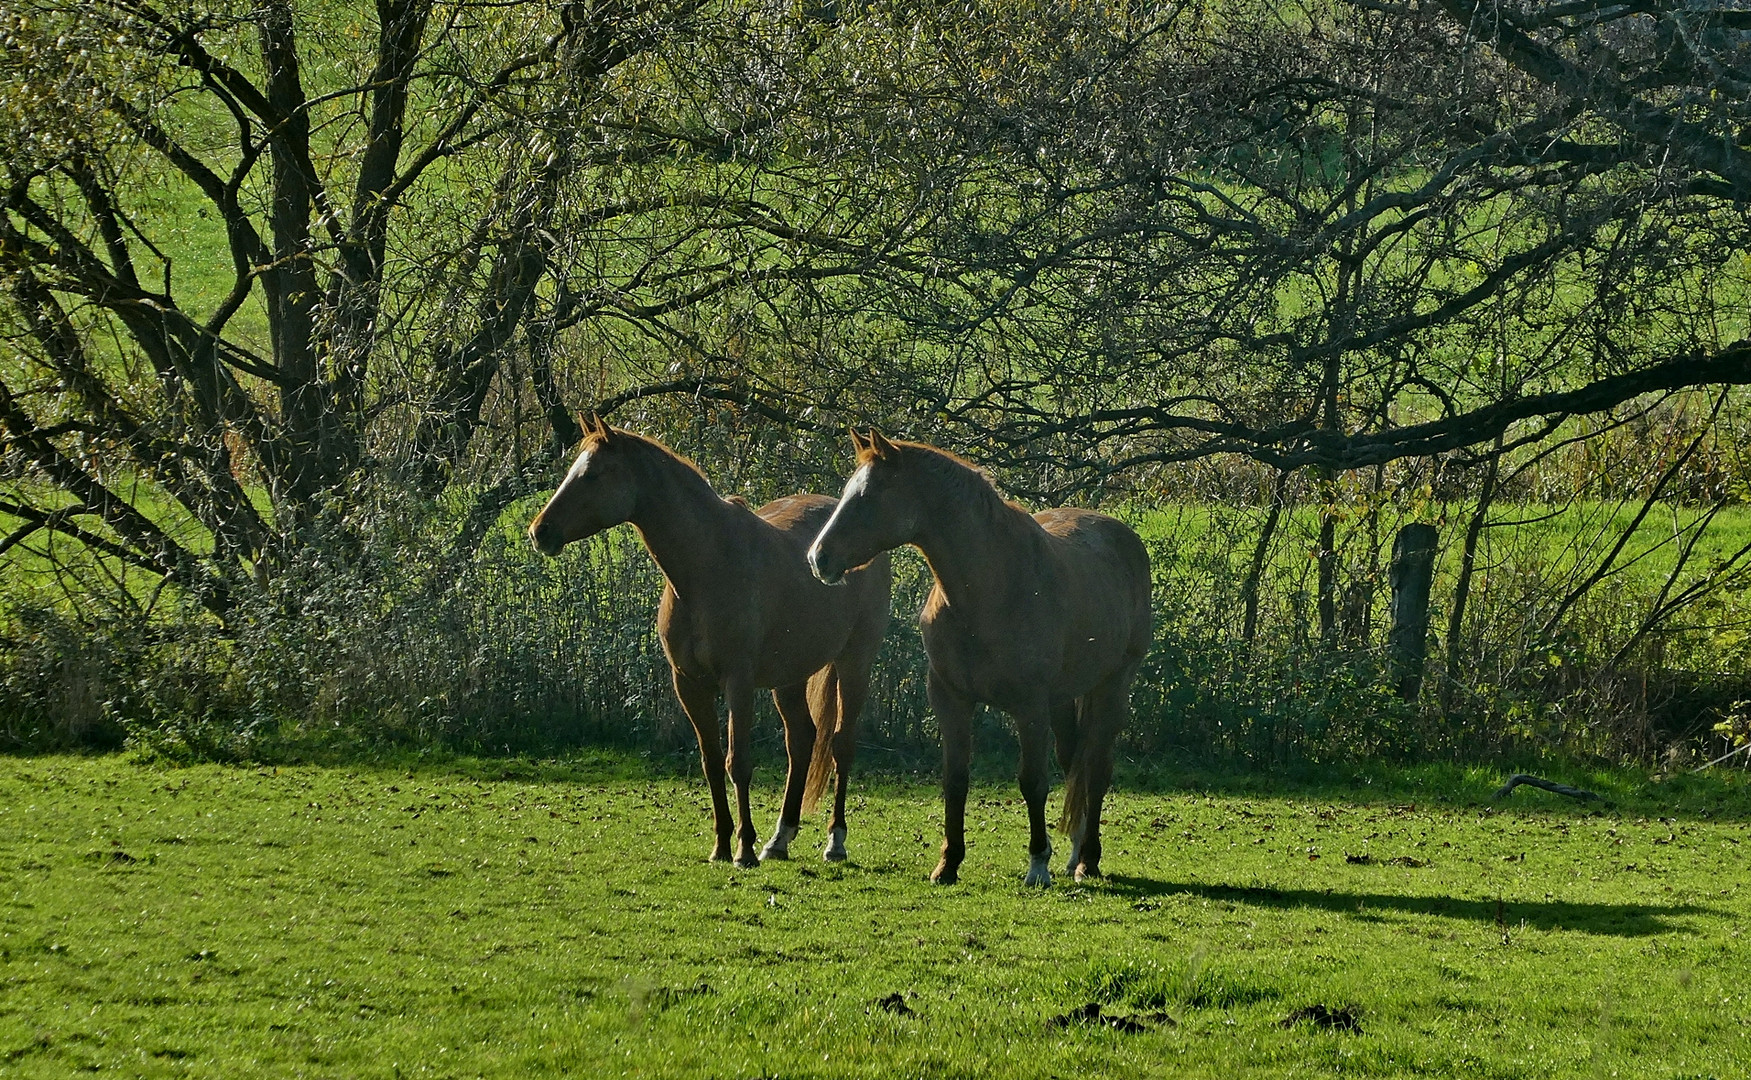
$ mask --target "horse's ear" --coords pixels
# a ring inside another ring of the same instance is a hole
[[[878,458],[886,458],[898,455],[899,451],[897,447],[877,430],[871,427],[868,443],[870,451]]]
[[[864,442],[857,431],[854,426],[848,426],[848,431],[856,453],[861,456],[866,450],[868,444]]]
[[[609,427],[596,412],[592,411],[590,418],[594,434],[598,436],[603,443],[610,441],[611,431]]]

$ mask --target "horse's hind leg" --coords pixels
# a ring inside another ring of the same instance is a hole
[[[754,716],[754,689],[751,678],[743,678],[725,681],[725,695],[728,700],[729,749],[726,760],[731,780],[736,788],[738,823],[736,865],[746,868],[756,867],[759,862],[755,846],[757,834],[752,821],[750,805],[750,787],[752,770],[751,741]]]
[[[710,858],[713,862],[730,860],[733,823],[727,798],[725,780],[725,760],[719,737],[716,710],[718,687],[714,682],[690,680],[678,671],[672,671],[673,683],[677,696],[695,731],[700,748],[702,766],[712,799],[715,834],[715,845]]]
[[[1105,794],[1111,782],[1114,744],[1129,714],[1129,689],[1137,668],[1132,665],[1091,690],[1078,705],[1079,721],[1083,729],[1080,749],[1073,779],[1066,784],[1068,798],[1075,797],[1075,804],[1065,807],[1073,843],[1069,871],[1078,880],[1100,876],[1101,841],[1100,822]]]
[[[773,699],[783,722],[788,760],[785,792],[778,820],[771,837],[760,853],[760,860],[789,859],[788,845],[798,830],[805,785],[816,736],[815,724],[808,707],[806,682],[773,689]]]
[[[1064,809],[1058,827],[1064,831],[1070,831],[1071,801],[1075,796],[1075,766],[1080,744],[1079,713],[1079,702],[1075,700],[1053,702],[1051,708],[1051,725],[1056,747],[1056,756],[1066,780]],[[1069,861],[1065,873],[1073,873],[1078,857],[1078,843],[1072,835]]]
[[[1029,847],[1030,865],[1025,881],[1028,885],[1049,887],[1051,883],[1049,863],[1052,852],[1045,815],[1045,804],[1050,788],[1049,758],[1051,735],[1050,712],[1043,706],[1014,715],[1021,746],[1019,784],[1029,815],[1030,837]]]
[[[848,665],[839,669],[838,698],[839,726],[833,736],[832,748],[836,778],[835,796],[828,841],[823,853],[824,860],[836,862],[847,860],[846,844],[847,828],[845,807],[850,777],[856,753],[859,718],[868,695],[869,678],[867,667]]]
[[[1057,758],[1065,776],[1064,804],[1058,828],[1070,835],[1070,852],[1064,873],[1073,875],[1079,862],[1081,843],[1073,824],[1076,817],[1074,804],[1079,798],[1078,771],[1078,759],[1084,739],[1081,728],[1082,704],[1080,699],[1054,702],[1051,712],[1051,722],[1056,745]]]
[[[1068,835],[1069,852],[1064,872],[1075,877],[1082,858],[1084,839],[1083,831],[1085,795],[1083,779],[1084,765],[1080,758],[1089,741],[1082,736],[1087,698],[1071,701],[1061,714],[1054,712],[1054,726],[1059,738],[1059,759],[1066,775],[1059,829]],[[1066,736],[1063,729],[1066,723],[1070,730],[1068,741],[1073,748],[1069,754],[1065,753]]]
[[[1072,700],[1053,703],[1051,709],[1051,725],[1054,738],[1057,759],[1062,770],[1068,774],[1073,767],[1080,739],[1077,702]]]

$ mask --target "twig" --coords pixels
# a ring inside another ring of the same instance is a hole
[[[1515,788],[1523,784],[1530,785],[1559,794],[1584,800],[1603,801],[1603,797],[1593,792],[1558,783],[1528,774],[1515,774],[1500,788],[1495,792],[1493,798],[1499,800],[1511,794]]]
[[[1751,749],[1751,742],[1734,749],[1726,754],[1692,771],[1692,773],[1699,773]]]

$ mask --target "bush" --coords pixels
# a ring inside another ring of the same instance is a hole
[[[115,693],[118,665],[117,636],[84,628],[56,609],[15,603],[0,613],[0,626],[7,628],[0,640],[0,750],[111,749],[121,745],[125,733],[108,706]]]
[[[549,560],[531,551],[521,532],[534,506],[512,506],[476,550],[460,556],[451,547],[456,517],[440,507],[394,496],[353,520],[320,522],[299,556],[244,596],[223,626],[197,606],[161,606],[154,617],[89,616],[14,598],[0,613],[0,747],[21,751],[134,745],[178,758],[243,759],[433,747],[475,753],[540,753],[598,744],[690,759],[695,748],[654,629],[662,578],[630,529],[612,530]],[[1368,758],[1479,761],[1555,753],[1615,761],[1697,756],[1722,739],[1711,730],[1751,694],[1745,676],[1742,595],[1720,589],[1693,607],[1713,628],[1648,635],[1617,664],[1611,650],[1647,612],[1657,580],[1631,588],[1620,580],[1577,603],[1558,637],[1545,641],[1538,629],[1576,572],[1549,562],[1538,545],[1492,548],[1493,576],[1475,586],[1463,650],[1434,639],[1423,697],[1409,704],[1393,693],[1380,646],[1385,620],[1382,552],[1392,522],[1352,530],[1346,570],[1356,609],[1331,641],[1312,633],[1310,565],[1291,519],[1259,584],[1259,629],[1250,642],[1241,633],[1245,564],[1262,510],[1199,505],[1143,523],[1154,568],[1155,642],[1137,681],[1122,750],[1133,757],[1271,766]],[[877,661],[862,730],[866,766],[934,764],[938,735],[924,694],[927,665],[914,619],[930,587],[929,570],[914,552],[897,555],[893,621]],[[1015,751],[1008,720],[985,710],[974,745],[1006,757]],[[763,699],[755,745],[782,754],[779,721]]]

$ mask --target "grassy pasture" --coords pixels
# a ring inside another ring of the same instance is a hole
[[[1665,502],[1638,524],[1633,521],[1637,505],[1579,500],[1566,506],[1503,502],[1497,505],[1481,538],[1479,575],[1486,575],[1500,561],[1536,562],[1551,579],[1587,573],[1634,523],[1633,533],[1616,560],[1614,577],[1629,580],[1633,587],[1656,586],[1673,570],[1679,541],[1699,529],[1704,510]],[[1124,514],[1150,540],[1189,544],[1220,530],[1235,511],[1187,501]],[[1403,524],[1420,520],[1435,524],[1441,535],[1438,571],[1449,580],[1457,573],[1470,506],[1461,502],[1420,506],[1407,515],[1389,514],[1379,529],[1382,555],[1389,555],[1393,533]],[[1706,524],[1690,562],[1694,571],[1721,560],[1751,542],[1751,506],[1723,508]],[[1298,507],[1283,516],[1268,568],[1282,574],[1306,563],[1317,546],[1319,511],[1313,507]],[[1227,554],[1233,572],[1245,572],[1263,510],[1256,510],[1236,531],[1238,538]],[[1367,540],[1359,508],[1340,521],[1340,552],[1349,540],[1359,549]]]
[[[1026,827],[1012,784],[992,777],[975,788],[963,885],[941,890],[924,883],[939,836],[934,783],[897,776],[858,782],[849,865],[818,862],[819,824],[804,828],[796,861],[743,872],[708,863],[703,783],[604,756],[543,765],[494,761],[422,767],[171,768],[115,758],[0,758],[0,1072],[7,1075],[268,1076],[1183,1076],[1724,1077],[1751,1067],[1751,957],[1743,943],[1751,791],[1740,776],[1658,784],[1626,774],[1582,778],[1616,800],[1601,812],[1526,788],[1500,807],[1477,801],[1499,777],[1458,771],[1362,775],[1330,788],[1242,777],[1197,788],[1164,781],[1128,785],[1109,805],[1107,880],[1035,893],[1018,885]],[[1361,1033],[1282,1021],[1314,1005],[1354,1010]],[[1092,1001],[1143,1030],[1052,1020]],[[777,771],[770,762],[757,773],[759,821],[769,826]]]

